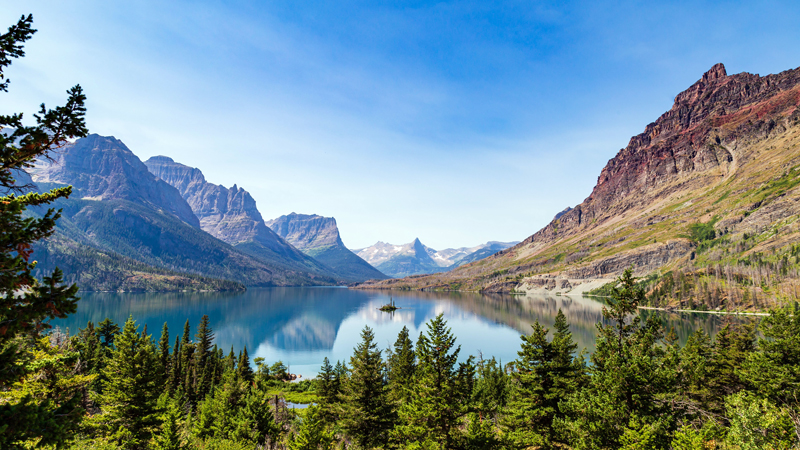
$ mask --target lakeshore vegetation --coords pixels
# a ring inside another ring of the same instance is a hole
[[[42,106],[34,126],[23,126],[21,114],[0,117],[0,127],[12,132],[0,134],[0,320],[0,448],[5,449],[261,449],[736,449],[788,449],[800,446],[800,313],[796,305],[772,311],[764,320],[725,327],[713,338],[698,330],[684,345],[652,315],[643,320],[635,312],[646,296],[629,269],[609,288],[603,321],[597,324],[596,350],[590,356],[576,348],[565,316],[559,311],[552,331],[535,322],[530,333],[521,337],[517,359],[504,365],[494,359],[464,357],[442,314],[435,317],[415,340],[404,327],[390,349],[380,350],[368,326],[349,361],[323,362],[317,379],[294,382],[283,362],[250,361],[247,348],[225,350],[216,346],[209,318],[204,316],[193,335],[188,321],[171,346],[170,330],[163,326],[158,340],[131,317],[123,324],[90,322],[73,336],[51,329],[48,322],[76,312],[78,286],[64,284],[60,269],[37,279],[31,249],[34,242],[51,236],[60,212],[51,209],[39,218],[26,215],[26,207],[47,205],[72,193],[68,186],[41,193],[25,193],[17,174],[59,146],[85,134],[83,90],[73,87],[64,106],[49,110]],[[34,34],[29,15],[0,36],[0,92],[9,86],[1,70],[23,54],[22,44]],[[302,410],[290,408],[286,401],[310,404]]]

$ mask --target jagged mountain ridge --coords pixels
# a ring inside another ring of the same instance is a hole
[[[207,182],[201,170],[178,163],[166,156],[155,156],[143,162],[152,174],[177,189],[199,220],[200,227],[206,232],[219,239],[254,257],[268,261],[277,261],[290,267],[335,277],[336,275],[327,267],[298,250],[270,229],[265,223],[251,195],[245,190],[234,185],[231,189]]]
[[[350,281],[363,281],[373,279],[384,279],[388,277],[346,248],[341,239],[335,218],[316,215],[310,215],[298,214],[294,212],[266,222],[267,226],[298,249],[333,269],[336,274]]]
[[[190,208],[181,198],[179,193],[165,182],[151,177],[146,166],[120,141],[114,138],[92,134],[51,153],[53,161],[41,160],[31,172],[37,183],[71,184],[78,195],[87,200],[125,200],[167,211],[193,227],[200,228],[199,221]]]
[[[400,245],[395,245],[379,241],[374,245],[363,249],[353,250],[356,254],[381,271],[393,277],[400,277],[441,272],[450,270],[461,265],[487,257],[503,249],[513,246],[516,242],[506,243],[493,241],[473,247],[466,247],[437,251],[422,244],[416,237],[411,243]]]
[[[690,224],[707,223],[732,243],[745,241],[755,233],[760,236],[756,247],[737,244],[743,258],[755,251],[777,248],[799,238],[796,222],[800,208],[797,201],[800,196],[793,170],[800,162],[800,108],[800,68],[762,77],[747,73],[728,75],[723,65],[717,63],[686,91],[677,95],[673,107],[631,140],[603,169],[590,196],[575,208],[563,211],[553,221],[518,245],[483,260],[458,268],[450,273],[374,284],[369,287],[498,291],[520,290],[532,285],[569,286],[595,278],[610,278],[633,265],[639,275],[691,266],[696,253],[696,243],[688,238]],[[770,226],[780,230],[780,238],[764,234]]]
[[[333,284],[335,280],[331,277],[290,267],[278,261],[258,260],[236,249],[201,230],[196,216],[186,214],[192,210],[176,189],[150,173],[141,161],[116,138],[91,135],[61,149],[54,155],[54,161],[42,162],[32,172],[33,179],[43,189],[68,184],[75,186],[71,198],[57,201],[53,206],[64,210],[57,227],[59,238],[45,242],[39,253],[52,265],[64,264],[79,267],[96,267],[96,271],[89,275],[107,279],[81,279],[83,289],[110,289],[143,290],[154,289],[146,278],[158,275],[160,287],[167,289],[186,285],[186,277],[208,277],[234,281],[249,286]],[[108,283],[108,278],[122,279],[118,274],[126,272],[133,264],[145,280],[138,284]],[[95,266],[98,254],[108,255],[101,268]]]

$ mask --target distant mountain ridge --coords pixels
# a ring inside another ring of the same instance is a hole
[[[424,245],[417,238],[409,244],[397,245],[379,242],[372,246],[353,251],[359,256],[382,272],[395,278],[413,275],[428,274],[447,271],[464,264],[487,257],[497,252],[513,246],[516,242],[505,243],[493,241],[473,247],[466,247],[437,251]]]
[[[222,186],[207,182],[202,172],[198,169],[181,164],[166,156],[155,156],[143,162],[152,174],[177,189],[199,220],[200,227],[213,236],[256,258],[272,261],[279,261],[287,266],[335,277],[331,270],[298,250],[270,229],[265,223],[251,195],[245,190],[235,185],[229,189]]]
[[[716,64],[692,85],[677,95],[671,108],[637,134],[604,166],[590,195],[581,204],[560,212],[551,222],[514,247],[447,273],[368,284],[365,288],[444,290],[454,289],[493,292],[552,290],[564,293],[580,291],[580,286],[611,281],[631,266],[637,276],[653,276],[651,293],[658,306],[699,303],[710,309],[746,307],[764,308],[771,302],[780,303],[786,289],[792,291],[797,284],[800,265],[795,250],[800,237],[800,111],[800,68],[764,76],[747,73],[728,75],[723,64]],[[694,232],[699,229],[707,230],[703,236]]]
[[[389,278],[347,248],[342,241],[335,218],[316,215],[310,215],[298,214],[294,212],[269,221],[265,224],[301,251],[330,267],[339,275],[353,281],[363,281],[373,279],[384,279]]]
[[[44,270],[51,266],[72,267],[76,270],[67,274],[68,281],[77,281],[84,290],[104,290],[228,289],[237,286],[272,286],[334,284],[336,280],[330,276],[288,265],[281,261],[254,258],[201,230],[199,221],[178,190],[150,173],[145,165],[118,139],[92,134],[53,153],[54,161],[44,161],[31,171],[32,178],[42,189],[69,184],[75,186],[71,198],[57,201],[53,206],[64,210],[54,237],[37,246],[33,257],[43,262],[36,268]],[[34,214],[43,212],[34,208],[30,211]]]

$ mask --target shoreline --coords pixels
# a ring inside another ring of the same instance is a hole
[[[718,311],[677,309],[660,308],[656,307],[638,306],[637,309],[654,310],[668,312],[674,312],[697,313],[711,314],[726,315],[739,315],[762,316],[769,316],[769,313],[757,312],[747,312],[725,311]]]

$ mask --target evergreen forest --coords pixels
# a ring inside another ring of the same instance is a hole
[[[78,286],[65,284],[58,268],[38,279],[31,245],[52,235],[60,211],[51,209],[41,216],[26,215],[26,207],[45,206],[72,193],[68,186],[41,193],[26,193],[14,175],[75,137],[86,136],[83,90],[77,85],[69,90],[66,104],[49,110],[43,104],[32,126],[23,125],[21,113],[0,117],[0,188],[4,189],[0,201],[0,449],[225,449],[684,449],[787,449],[800,447],[800,316],[797,305],[774,310],[760,321],[727,326],[713,338],[699,330],[684,345],[651,314],[645,321],[636,314],[645,292],[629,270],[610,288],[602,322],[597,324],[596,350],[590,356],[576,347],[565,316],[559,311],[553,330],[536,323],[521,339],[516,360],[507,363],[464,355],[442,314],[429,321],[417,338],[403,328],[391,348],[381,349],[368,326],[348,361],[324,361],[316,379],[295,382],[283,362],[251,361],[247,349],[222,349],[215,345],[213,327],[206,315],[193,331],[189,322],[173,338],[165,324],[157,337],[132,317],[121,325],[105,319],[68,335],[48,323],[76,312]],[[23,17],[0,37],[0,70],[24,54],[22,44],[33,35],[32,16]],[[0,91],[6,91],[10,81],[0,73]],[[287,401],[309,405],[304,408],[292,407]]]

